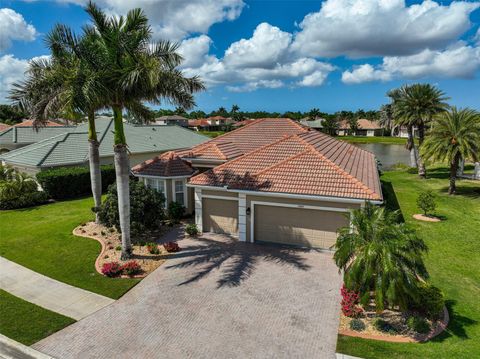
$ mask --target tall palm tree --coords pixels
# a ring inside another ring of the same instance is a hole
[[[404,223],[397,223],[398,212],[389,212],[384,208],[367,203],[365,207],[351,211],[351,226],[340,229],[335,246],[334,260],[339,269],[344,270],[344,279],[346,287],[359,292],[361,296],[361,302],[367,305],[372,291],[375,296],[376,310],[383,310],[385,305],[392,307],[397,305],[404,309],[411,298],[416,298],[420,278],[428,278],[428,273],[421,257],[427,250],[425,243],[417,237],[414,231],[406,227]]]
[[[184,59],[176,52],[179,46],[168,41],[152,42],[152,32],[147,18],[141,9],[133,9],[124,17],[107,17],[93,2],[88,3],[86,10],[94,24],[83,27],[84,33],[90,40],[81,46],[77,46],[75,50],[80,59],[88,64],[89,68],[100,75],[107,90],[104,94],[104,102],[112,108],[114,117],[114,157],[119,208],[120,226],[122,234],[122,259],[129,258],[131,253],[130,222],[129,174],[130,170],[126,139],[123,123],[123,111],[127,109],[132,112],[146,115],[150,111],[138,102],[145,101],[155,104],[160,104],[162,100],[167,100],[174,104],[188,110],[195,105],[193,93],[204,89],[203,83],[197,77],[187,78],[177,68]]]
[[[443,91],[430,84],[415,84],[402,86],[395,95],[394,104],[394,113],[398,124],[407,126],[409,133],[409,144],[410,150],[417,154],[413,138],[413,129],[415,125],[418,129],[419,148],[421,148],[425,138],[425,131],[426,127],[431,121],[434,115],[446,110],[448,104],[444,101],[448,100]],[[426,174],[425,164],[421,157],[422,156],[418,156],[418,173],[420,177],[425,178]]]
[[[319,109],[317,108],[313,108],[309,111],[308,116],[308,120],[313,121],[317,119],[321,114]]]
[[[379,112],[380,116],[379,121],[380,126],[386,130],[390,132],[390,135],[393,135],[394,127],[393,109],[393,105],[391,104],[384,104],[386,105],[382,105]]]
[[[89,165],[92,191],[95,207],[99,208],[101,204],[102,185],[101,180],[99,145],[95,124],[95,111],[103,107],[101,94],[108,90],[102,84],[98,74],[88,69],[76,55],[71,47],[63,46],[61,41],[62,37],[66,36],[77,45],[89,39],[83,38],[79,39],[74,37],[70,29],[62,25],[57,25],[47,36],[45,41],[51,52],[51,59],[42,59],[30,62],[25,81],[14,84],[9,98],[21,108],[27,108],[33,119],[35,126],[43,126],[48,119],[67,113],[80,113],[87,117],[88,121]],[[96,210],[96,223],[99,221]]]
[[[443,112],[436,117],[434,124],[429,132],[422,148],[422,154],[426,158],[438,161],[448,161],[450,168],[450,180],[448,194],[455,194],[456,190],[456,181],[458,165],[460,160],[471,159],[475,162],[480,161],[480,113],[470,109],[463,109],[457,110],[456,106],[447,112]]]

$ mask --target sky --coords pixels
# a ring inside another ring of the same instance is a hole
[[[112,16],[125,15],[132,6],[141,7],[149,18],[154,40],[166,39],[180,43],[179,51],[185,59],[181,67],[187,76],[200,75],[208,89],[196,96],[197,108],[208,112],[222,106],[228,109],[235,103],[244,111],[307,111],[314,107],[326,112],[345,110],[375,110],[388,101],[386,92],[407,83],[426,82],[436,85],[450,97],[449,104],[480,110],[480,1],[458,1],[344,0],[309,1],[295,0],[268,0],[262,1],[230,0],[98,0],[97,4]],[[8,103],[7,97],[11,83],[22,80],[29,59],[49,55],[42,39],[56,23],[64,23],[79,33],[89,19],[82,7],[87,0],[14,0],[0,0],[0,103]]]

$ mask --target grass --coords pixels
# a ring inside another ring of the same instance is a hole
[[[214,138],[224,134],[227,131],[198,131],[198,133],[209,137]]]
[[[0,289],[0,332],[10,338],[26,345],[30,345],[75,322],[75,320],[53,312],[23,300]]]
[[[394,207],[397,200],[406,222],[413,227],[429,246],[429,252],[425,260],[431,277],[430,281],[444,292],[451,320],[446,332],[426,343],[398,344],[340,336],[337,345],[338,352],[366,358],[476,358],[480,352],[480,253],[479,249],[480,239],[479,235],[480,221],[480,182],[461,180],[457,182],[458,194],[454,196],[447,195],[448,179],[448,169],[439,167],[430,170],[428,180],[420,180],[417,175],[399,171],[386,172],[382,177],[390,207]],[[420,191],[432,189],[437,196],[437,205],[436,214],[445,220],[439,223],[420,222],[413,219],[412,215],[421,211],[416,207],[416,199]],[[387,190],[393,188],[394,192]]]
[[[101,249],[100,243],[94,240],[74,236],[71,231],[80,224],[93,219],[91,208],[93,204],[92,198],[74,200],[61,202],[25,209],[5,211],[0,211],[0,256],[4,257],[37,272],[62,282],[113,298],[118,298],[137,283],[139,279],[114,279],[105,277],[96,272],[94,264]]]
[[[337,136],[336,139],[337,139],[345,141],[352,143],[371,143],[394,144],[405,144],[406,142],[406,138],[395,137],[377,136],[372,137],[362,136]]]

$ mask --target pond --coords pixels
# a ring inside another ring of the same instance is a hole
[[[354,145],[371,152],[373,152],[382,165],[380,168],[382,170],[387,170],[392,168],[396,164],[400,163],[404,164],[409,165],[410,162],[409,151],[405,149],[405,146],[401,144],[393,144],[371,143],[353,143]]]

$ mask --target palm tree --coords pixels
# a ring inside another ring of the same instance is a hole
[[[152,32],[147,18],[141,9],[133,9],[124,17],[107,17],[93,2],[88,3],[86,10],[94,24],[84,26],[84,34],[89,38],[88,42],[74,48],[81,61],[87,63],[90,69],[101,76],[102,82],[108,90],[104,91],[102,101],[112,107],[114,118],[114,157],[119,207],[120,226],[122,234],[122,259],[128,259],[131,253],[130,222],[129,175],[130,170],[126,139],[123,123],[123,109],[146,117],[151,112],[139,101],[145,101],[159,105],[163,99],[187,110],[194,106],[193,93],[204,89],[203,83],[196,77],[187,78],[177,68],[183,59],[177,52],[178,46],[167,41],[152,43]],[[66,44],[73,43],[67,39]]]
[[[384,104],[386,105],[382,105],[379,112],[380,116],[379,122],[380,126],[388,131],[389,131],[391,136],[393,135],[394,128],[393,113],[393,105],[391,104]]]
[[[443,91],[429,84],[415,84],[402,86],[394,96],[394,113],[398,124],[407,126],[409,134],[408,148],[417,155],[419,151],[416,151],[415,145],[413,139],[413,129],[415,125],[418,129],[419,147],[420,149],[425,139],[425,131],[426,127],[431,121],[434,115],[446,110],[448,106],[446,102],[447,98]],[[424,161],[418,155],[418,173],[421,178],[426,178],[426,170]]]
[[[52,54],[51,59],[47,60],[42,59],[30,62],[26,80],[22,82],[14,84],[9,98],[21,108],[27,108],[34,120],[34,126],[42,126],[50,118],[65,114],[81,113],[88,118],[89,161],[91,184],[95,207],[98,209],[101,205],[102,186],[101,181],[99,146],[95,124],[95,111],[103,107],[100,94],[108,90],[102,84],[98,74],[92,71],[80,60],[71,47],[64,46],[62,42],[64,36],[68,36],[69,40],[79,47],[82,42],[88,41],[86,37],[79,39],[75,38],[70,29],[62,25],[58,25],[46,36],[46,42]],[[97,211],[95,211],[97,224],[99,220]]]
[[[385,305],[391,307],[399,305],[404,310],[410,298],[416,298],[420,278],[427,278],[428,274],[423,261],[422,256],[427,250],[425,243],[417,237],[414,231],[406,227],[404,223],[397,223],[398,212],[390,212],[385,209],[366,202],[366,207],[351,211],[351,226],[340,229],[335,246],[334,260],[339,269],[344,270],[344,279],[346,287],[359,292],[361,296],[361,303],[368,304],[370,293],[374,292],[376,308],[380,311],[384,309]]]
[[[309,121],[313,121],[317,119],[321,114],[319,109],[318,108],[314,108],[310,110],[308,114],[308,119]]]
[[[480,161],[480,116],[479,112],[469,109],[463,109],[457,110],[456,106],[447,112],[443,112],[437,116],[434,123],[422,148],[422,153],[425,158],[437,161],[448,161],[450,168],[450,180],[448,194],[455,194],[456,190],[456,181],[458,165],[460,160],[471,159],[475,162]]]

